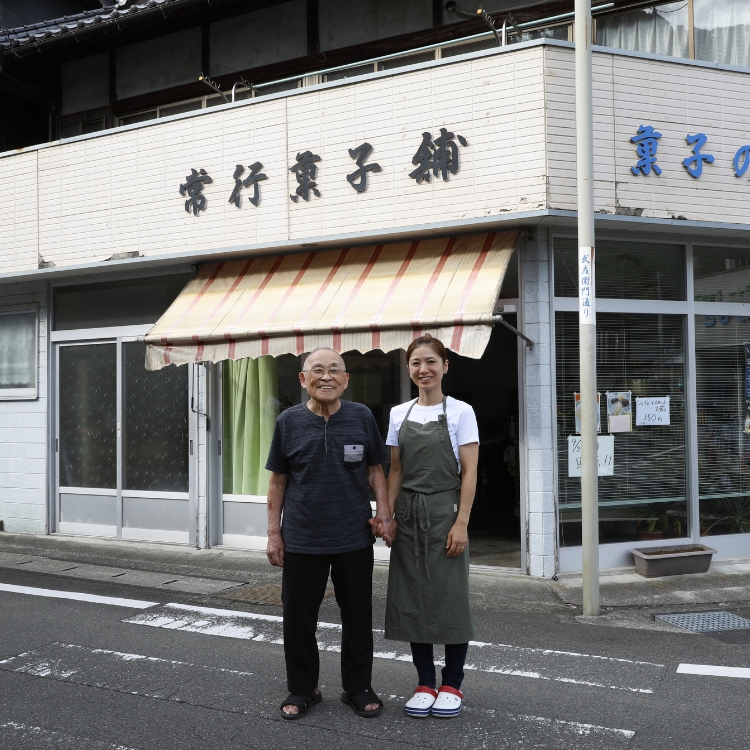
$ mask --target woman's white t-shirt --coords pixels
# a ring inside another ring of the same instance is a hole
[[[466,403],[448,396],[446,400],[446,415],[451,442],[453,450],[460,468],[459,451],[459,446],[479,442],[478,426],[475,414],[471,406]],[[391,409],[388,433],[386,441],[387,446],[398,446],[398,432],[410,407],[414,404],[409,415],[409,421],[424,424],[438,420],[439,415],[443,412],[442,402],[433,406],[421,406],[411,401],[395,406]]]

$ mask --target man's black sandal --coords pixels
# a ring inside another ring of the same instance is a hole
[[[322,701],[322,693],[318,692],[307,695],[300,695],[290,694],[280,706],[280,711],[283,718],[289,720],[295,720],[303,717],[308,711],[310,707],[316,705]],[[287,714],[283,709],[287,706],[294,706],[298,708],[298,713],[294,714]]]
[[[341,702],[351,707],[354,712],[359,716],[365,718],[372,718],[380,715],[383,709],[383,703],[370,687],[368,689],[350,692],[351,693],[343,692],[341,698]],[[376,709],[369,711],[364,710],[366,706],[373,703],[379,704]]]

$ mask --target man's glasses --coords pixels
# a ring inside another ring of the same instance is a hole
[[[323,377],[327,372],[333,379],[347,372],[345,369],[336,366],[327,368],[321,366],[317,366],[307,370],[303,370],[303,371],[311,374],[316,377]]]

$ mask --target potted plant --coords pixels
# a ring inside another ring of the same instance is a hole
[[[746,533],[750,533],[750,498],[746,497],[738,497],[734,498],[726,498],[719,501],[716,506],[714,520],[705,530],[701,530],[701,535],[708,535],[715,526],[728,527],[728,534]]]
[[[673,508],[665,508],[664,505],[651,504],[645,506],[645,509],[639,509],[638,533],[641,541],[659,540],[665,538],[679,538],[683,536],[682,531],[683,527],[679,512]]]

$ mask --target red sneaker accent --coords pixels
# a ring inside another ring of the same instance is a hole
[[[461,691],[450,686],[442,685],[438,692],[445,692],[450,693],[456,695],[463,700],[463,695]]]
[[[414,693],[426,693],[430,694],[437,699],[438,693],[439,692],[427,686],[420,685],[415,689]]]

